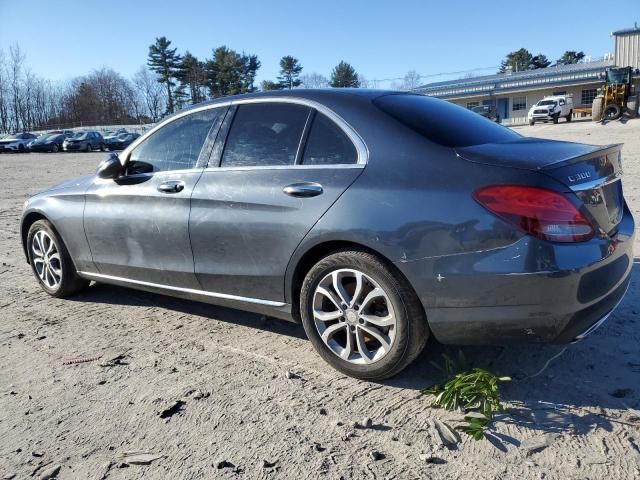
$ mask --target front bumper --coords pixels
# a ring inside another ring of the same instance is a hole
[[[498,249],[396,264],[405,274],[416,290],[423,304],[431,330],[439,342],[454,344],[501,344],[518,342],[569,343],[585,336],[591,327],[610,314],[624,296],[629,283],[633,263],[634,221],[627,207],[615,237],[572,244],[556,244],[525,236],[510,246]]]
[[[66,151],[75,151],[87,149],[85,144],[63,144],[63,149]]]
[[[0,152],[15,152],[19,150],[19,146],[17,145],[0,145]]]

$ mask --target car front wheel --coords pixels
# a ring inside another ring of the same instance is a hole
[[[27,244],[29,259],[35,277],[44,291],[53,296],[61,298],[69,296],[86,287],[90,283],[78,276],[70,256],[64,244],[49,222],[43,219],[33,223],[28,231]]]
[[[429,333],[426,317],[418,298],[405,278],[391,265],[387,264],[371,253],[357,250],[343,250],[330,255],[318,262],[308,273],[303,283],[300,298],[301,317],[306,334],[319,354],[332,366],[347,375],[366,380],[380,380],[395,375],[411,363],[419,354],[425,346]]]

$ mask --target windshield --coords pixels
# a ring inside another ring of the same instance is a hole
[[[434,143],[450,147],[461,147],[491,143],[502,143],[516,140],[520,138],[519,134],[463,107],[441,100],[426,96],[413,94],[391,94],[381,96],[374,100],[374,104],[383,111]]]
[[[558,103],[554,100],[541,100],[535,105],[540,106],[552,105],[554,106]]]
[[[86,132],[78,132],[73,135],[72,139],[77,140],[81,140],[85,138],[87,134]]]
[[[45,139],[52,135],[50,133],[46,133],[38,136],[37,139],[38,140],[40,141]]]
[[[624,84],[628,83],[628,69],[621,69],[617,70],[611,69],[607,71],[607,82],[611,84]]]

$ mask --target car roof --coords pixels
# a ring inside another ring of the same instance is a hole
[[[360,98],[364,100],[371,101],[379,97],[394,94],[403,94],[416,95],[410,92],[387,90],[381,90],[354,88],[326,88],[324,89],[293,89],[265,91],[220,97],[215,99],[189,106],[175,113],[183,113],[193,109],[200,108],[204,106],[217,104],[231,101],[248,99],[289,98],[295,98],[319,101],[335,101],[345,97],[356,98]]]

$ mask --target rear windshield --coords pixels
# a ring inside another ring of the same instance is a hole
[[[374,100],[374,104],[383,111],[433,142],[448,147],[462,147],[490,143],[501,143],[517,140],[521,135],[478,114],[449,102],[421,95],[401,94],[393,94],[380,97]]]

